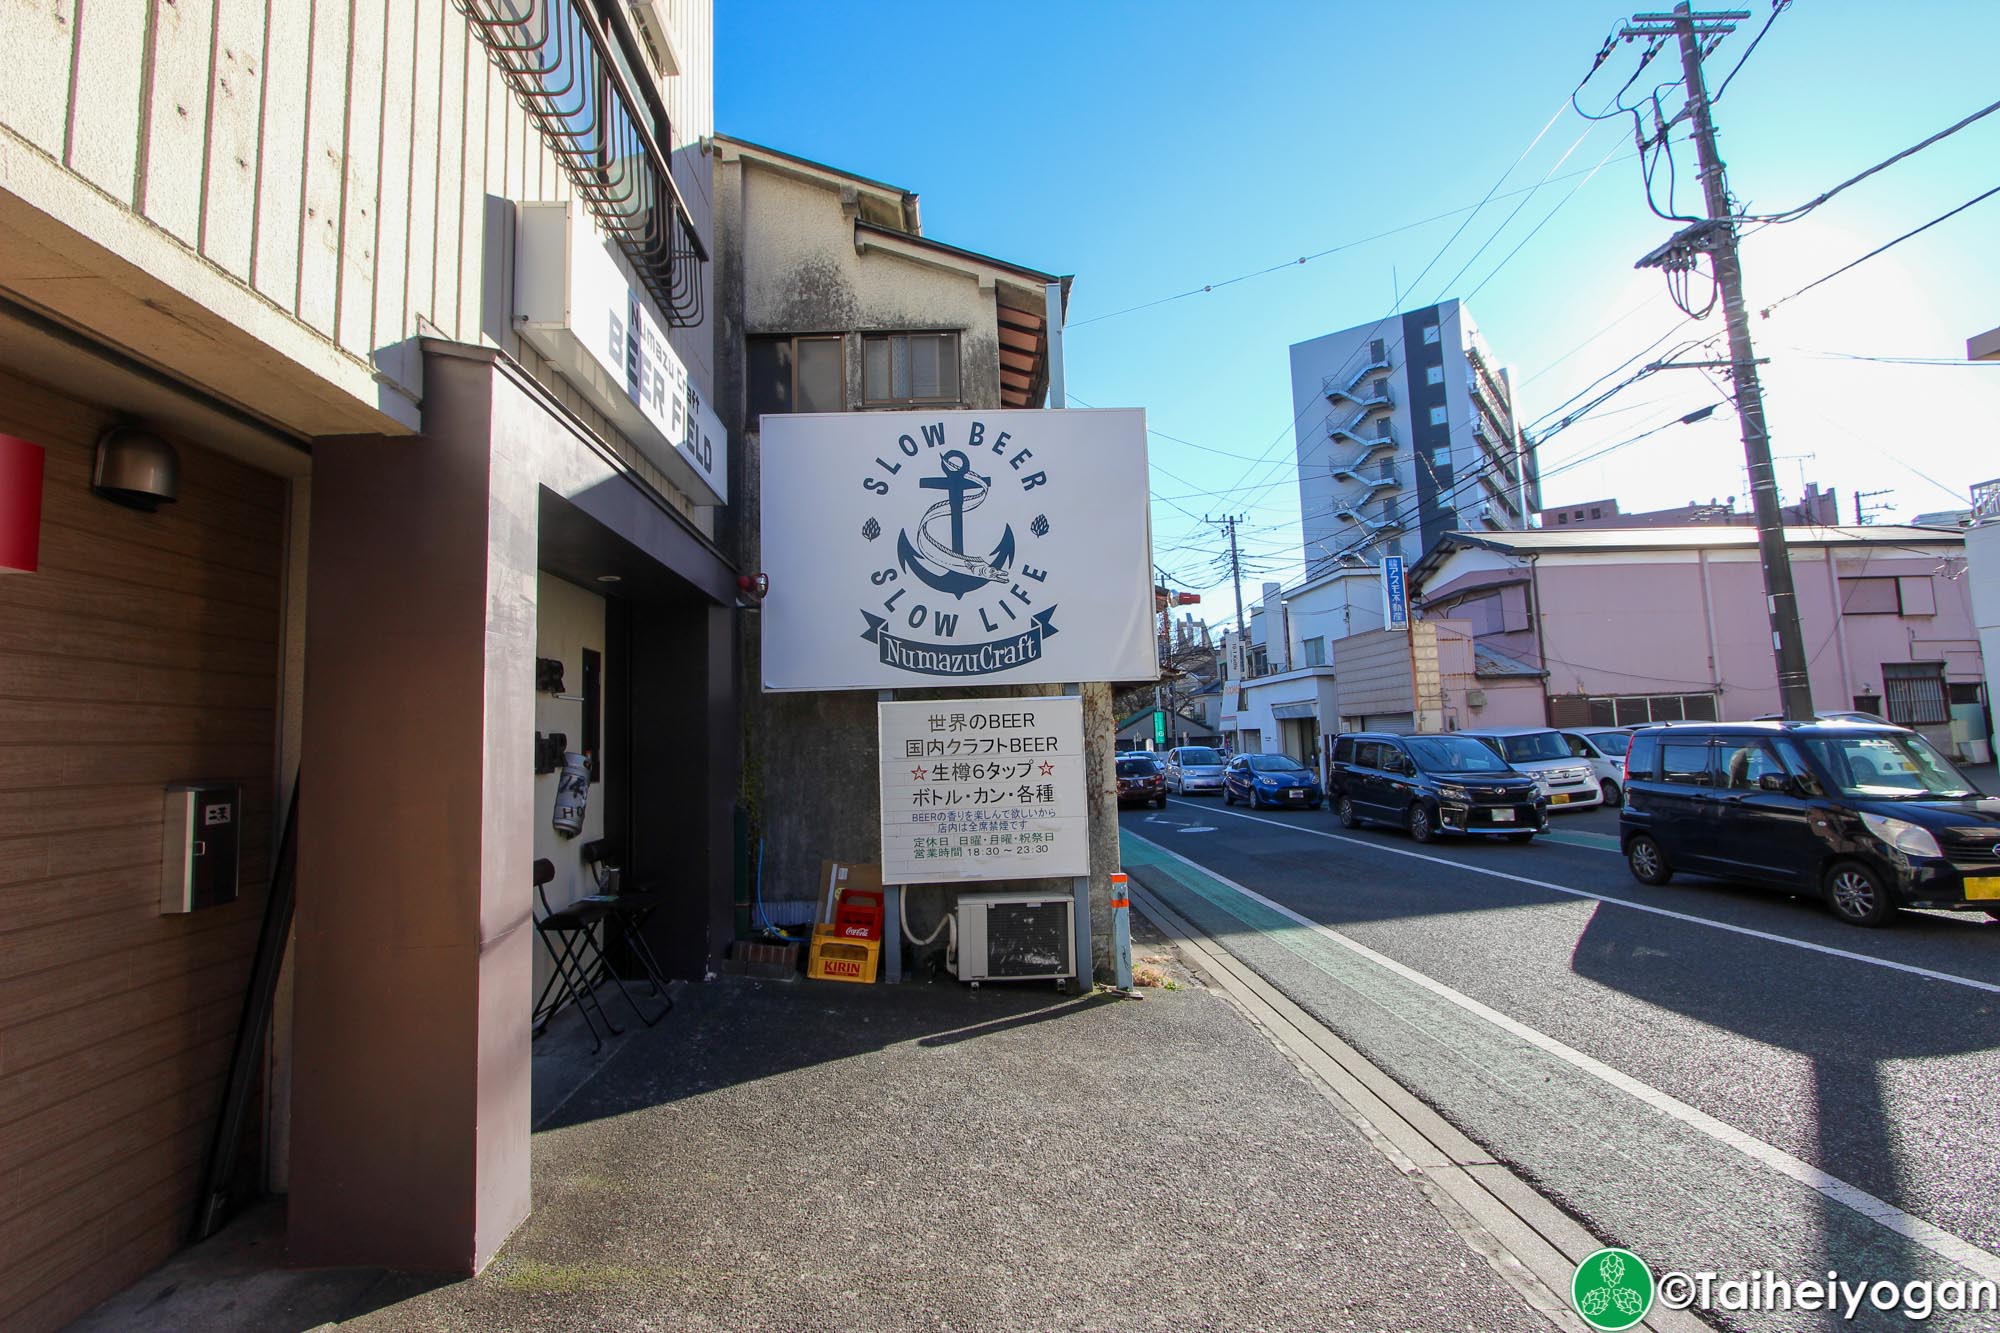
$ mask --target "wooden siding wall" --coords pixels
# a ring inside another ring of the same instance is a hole
[[[420,356],[411,340],[426,333],[505,349],[574,408],[581,400],[512,330],[512,234],[488,239],[489,222],[512,223],[488,201],[565,201],[571,185],[451,0],[181,0],[174,4],[141,0],[4,0],[0,13],[9,77],[0,81],[0,124],[373,373],[420,398]],[[676,177],[706,241],[711,235],[707,163],[698,142],[712,130],[712,6],[706,0],[675,0],[670,9],[688,71],[664,85],[674,130]],[[644,461],[601,414],[584,417],[681,510],[707,525],[708,517]],[[670,338],[705,390],[713,389],[713,318]]]
[[[93,441],[106,423],[101,414],[38,386],[0,375],[0,429],[47,448],[40,572],[0,577],[0,1329],[55,1329],[167,1258],[188,1236],[265,899],[276,718],[285,483],[179,440],[182,498],[149,515],[101,501],[88,491]],[[188,780],[237,780],[244,789],[242,897],[233,905],[176,917],[159,913],[163,787]]]

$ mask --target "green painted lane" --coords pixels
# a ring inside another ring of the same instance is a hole
[[[1619,838],[1615,835],[1579,830],[1554,828],[1538,835],[1539,839],[1564,845],[1620,853],[1621,849]]]

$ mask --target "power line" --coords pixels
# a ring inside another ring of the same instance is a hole
[[[1350,354],[1350,360],[1363,352],[1374,333],[1396,316],[1397,308],[1401,306],[1404,295],[1417,289],[1429,273],[1457,241],[1482,209],[1495,198],[1506,180],[1520,165],[1560,119],[1563,113],[1563,105],[1573,104],[1575,93],[1574,89],[1521,151],[1507,169],[1503,171],[1479,203],[1432,257],[1406,288],[1396,294],[1391,309],[1378,320],[1357,343],[1354,352]],[[1297,426],[1321,395],[1315,395],[1307,397],[1307,406],[1297,413],[1288,427],[1278,435],[1264,451],[1266,455],[1283,439],[1285,434],[1296,432]],[[1276,477],[1267,484],[1274,487],[1283,483],[1286,478]],[[1255,468],[1254,464],[1252,469],[1247,469],[1238,483],[1248,480]],[[1404,340],[1400,335],[1395,340],[1395,346],[1400,348]],[[1536,189],[1549,183],[1546,179],[1537,183]],[[1342,374],[1346,367],[1342,366]]]
[[[1796,220],[1849,188],[1894,164],[1962,130],[1981,119],[2000,110],[2000,101],[1996,101],[1942,130],[1851,177],[1803,204],[1774,214],[1745,216],[1742,220],[1785,222]]]
[[[1561,355],[1546,363],[1541,368],[1521,381],[1521,387],[1525,387],[1549,373],[1578,352],[1594,345],[1597,339],[1618,325],[1653,306],[1653,298],[1648,296],[1622,314],[1597,329]],[[1677,321],[1676,327],[1686,320]]]
[[[1468,302],[1496,277],[1525,245],[1535,237],[1588,182],[1612,160],[1612,153],[1607,153],[1597,164],[1582,174],[1582,178],[1516,244],[1483,279],[1459,299]]]
[[[1712,414],[1715,409],[1712,405],[1695,410],[1617,443],[1542,470],[1537,478],[1539,484],[1583,464],[1629,445],[1676,424],[1691,424]],[[1422,497],[1407,498],[1394,509],[1381,515],[1375,528],[1357,521],[1349,521],[1316,542],[1332,560],[1338,556],[1329,546],[1348,533],[1365,531],[1375,535],[1388,529],[1380,525],[1393,521],[1400,527],[1421,513]],[[1472,469],[1455,475],[1450,485],[1446,485],[1433,474],[1433,479],[1440,489],[1434,498],[1440,507],[1457,511],[1459,495],[1498,474],[1513,480],[1488,456]],[[1359,506],[1343,505],[1303,516],[1301,520],[1339,513],[1342,508],[1360,515]],[[1368,543],[1364,540],[1342,547],[1343,552]],[[1528,516],[1524,513],[1521,519],[1525,525]]]
[[[1762,308],[1761,317],[1768,318],[1772,310],[1876,257],[1897,245],[1918,235],[1985,200],[2000,193],[2000,186],[1996,186],[1937,217],[1910,230]]]
[[[1065,330],[1071,332],[1088,325],[1215,291],[1259,277],[1299,267],[1310,262],[1468,212],[1475,213],[1494,200],[1533,194],[1548,185],[1594,174],[1603,164],[1595,167],[1547,177],[1533,185],[1487,196],[1478,203],[1459,206],[1364,237],[1334,245],[1321,250],[1167,296],[1085,319],[1067,322]],[[1535,146],[1532,141],[1523,156]],[[1511,166],[1501,181],[1513,171]]]
[[[1405,294],[1416,289],[1423,279],[1463,233],[1486,203],[1497,197],[1509,197],[1515,193],[1523,193],[1530,197],[1540,189],[1558,179],[1568,179],[1580,175],[1583,179],[1539,222],[1479,283],[1481,289],[1504,269],[1534,235],[1538,234],[1554,216],[1583,185],[1609,162],[1609,156],[1588,170],[1561,177],[1553,177],[1546,174],[1543,180],[1523,191],[1510,192],[1510,196],[1499,196],[1499,188],[1547,133],[1561,115],[1561,108],[1556,112],[1497,180],[1481,203],[1473,208],[1472,213],[1447,240],[1412,282],[1399,292],[1393,306],[1399,307]],[[1226,489],[1230,494],[1254,493],[1271,489],[1289,482],[1297,484],[1300,479],[1295,458],[1292,463],[1292,472],[1288,475],[1274,475],[1268,480],[1246,485],[1248,480],[1287,434],[1295,434],[1300,423],[1324,395],[1307,395],[1305,404],[1288,425],[1275,437],[1237,480],[1238,484]],[[1367,331],[1370,337],[1397,314],[1393,307]],[[1462,274],[1485,248],[1505,229],[1506,221],[1501,225],[1460,272]],[[1557,164],[1568,157],[1581,143],[1584,136],[1579,136],[1578,140],[1567,150]],[[1350,364],[1352,356],[1358,355],[1367,344],[1368,336],[1358,341],[1355,352],[1350,354]],[[1400,334],[1394,339],[1394,345],[1400,349],[1404,340]],[[1275,468],[1284,466],[1280,460],[1271,460],[1271,465]],[[1330,407],[1324,410],[1327,417],[1331,417]],[[1509,403],[1509,411],[1513,411],[1513,404]],[[1508,221],[1513,220],[1511,213]],[[1442,295],[1437,299],[1444,299]]]
[[[1730,84],[1746,63],[1774,24],[1777,17],[1789,7],[1793,0],[1773,0],[1772,9],[1763,26],[1752,40],[1737,63],[1710,97],[1711,106],[1720,101]]]
[[[1874,355],[1806,348],[1794,347],[1789,350],[1805,355],[1823,359],[1875,362],[1894,365],[1931,366],[1993,370],[2000,369],[2000,361],[1988,360],[1972,360],[1960,357]]]
[[[1439,487],[1439,499],[1448,504],[1482,478],[1504,475],[1509,484],[1516,480],[1510,471],[1505,473],[1487,454],[1474,468],[1455,474],[1453,484],[1448,487],[1432,472],[1433,479]],[[1538,447],[1558,433],[1586,417],[1597,413],[1604,403],[1624,388],[1642,378],[1644,374],[1631,377],[1601,394],[1595,400],[1573,411],[1560,422],[1536,436],[1532,442]],[[1329,517],[1348,507],[1345,502],[1336,501],[1323,508],[1303,510],[1300,517],[1301,528],[1307,523],[1320,518]],[[1365,525],[1350,520],[1324,539],[1331,540],[1349,533],[1356,533],[1367,530]],[[1399,521],[1415,516],[1416,510],[1410,507],[1413,502],[1406,500],[1397,516]],[[1469,420],[1454,427],[1453,434],[1470,430],[1471,424]],[[1538,474],[1538,482],[1556,474],[1554,470],[1544,470]],[[1289,523],[1267,525],[1264,531],[1273,531],[1288,527]],[[1699,343],[1690,342],[1674,349],[1673,356]],[[1428,466],[1428,461],[1420,453],[1415,456],[1419,464]],[[1601,383],[1605,377],[1601,376],[1593,383]],[[1650,346],[1639,354],[1652,350]]]

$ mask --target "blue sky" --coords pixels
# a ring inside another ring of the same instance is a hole
[[[1074,277],[1067,364],[1072,402],[1148,409],[1157,561],[1183,583],[1208,590],[1204,619],[1230,615],[1222,543],[1201,515],[1241,512],[1247,584],[1294,577],[1300,568],[1288,345],[1407,307],[1465,295],[1485,337],[1514,372],[1523,419],[1540,417],[1679,320],[1660,278],[1631,264],[1674,230],[1647,210],[1628,116],[1595,125],[1560,107],[1626,10],[1600,3],[863,4],[717,0],[717,129],[918,191],[928,236]],[[1854,489],[1887,490],[1885,519],[1962,505],[1967,486],[2000,472],[2000,368],[1893,364],[1847,356],[1963,358],[1966,337],[2000,324],[1999,195],[1758,320],[1778,482],[1791,499],[1806,479],[1838,488],[1849,517]],[[1855,0],[1799,0],[1778,19],[1715,110],[1732,191],[1753,210],[1788,207],[1999,98],[2000,4],[1974,0],[1884,8]],[[1746,287],[1753,310],[2000,183],[1999,113],[1789,223],[1745,238]],[[1632,510],[1747,493],[1733,413],[1673,428],[1548,478],[1549,504],[1611,496]],[[1649,378],[1543,446],[1544,473],[1719,398],[1698,372]],[[1711,89],[1732,68],[1769,11],[1768,0],[1745,0],[1755,16],[1710,58]],[[1632,47],[1614,53],[1582,99],[1599,110],[1637,63]],[[1698,200],[1691,149],[1682,149],[1678,198],[1685,212]],[[1278,271],[1126,314],[1120,312],[1278,265]],[[1667,52],[1638,88],[1678,71]],[[1448,240],[1497,181],[1501,194]],[[1722,333],[1719,311],[1688,336]]]

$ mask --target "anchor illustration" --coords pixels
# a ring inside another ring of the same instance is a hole
[[[987,555],[971,554],[965,550],[964,515],[982,506],[991,488],[990,479],[972,471],[966,453],[952,449],[941,457],[942,476],[921,478],[920,488],[945,491],[945,497],[930,505],[918,522],[914,544],[907,530],[899,533],[898,556],[903,567],[927,585],[961,599],[968,593],[995,582],[1006,582],[1010,576],[1008,569],[1015,555],[1015,539],[1010,525],[1005,527],[997,545]],[[949,520],[949,545],[939,539],[934,529]]]

